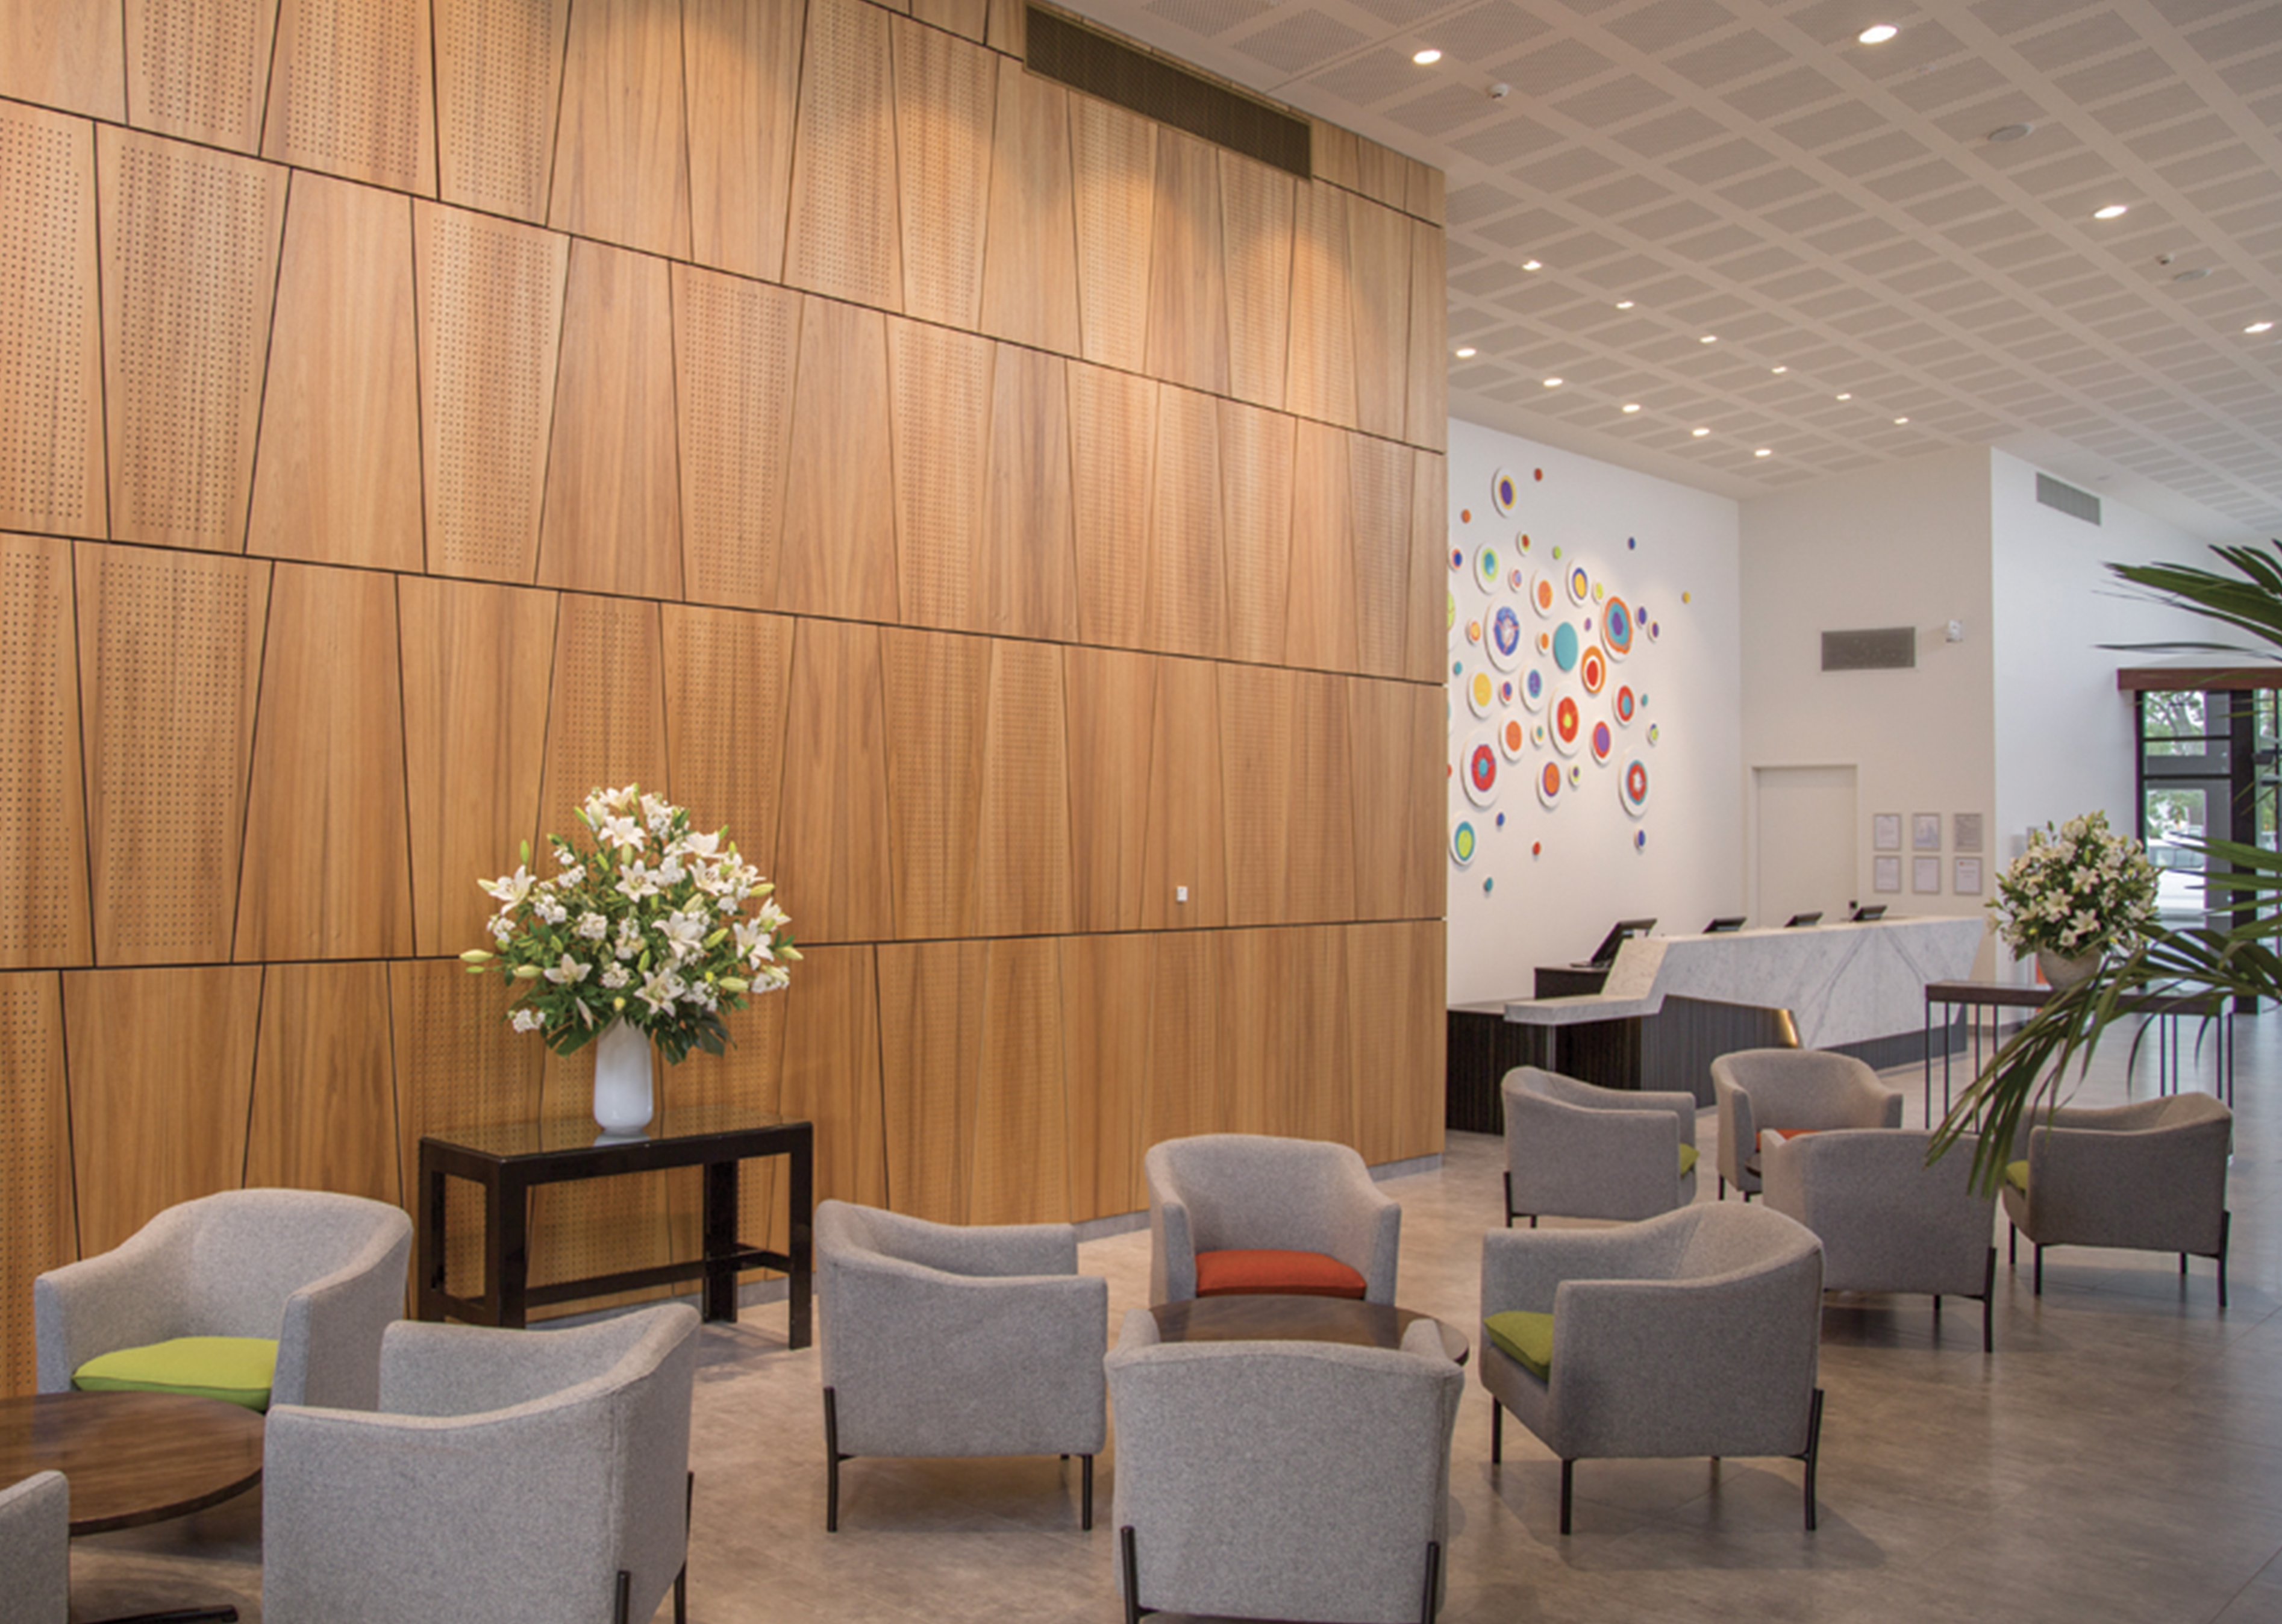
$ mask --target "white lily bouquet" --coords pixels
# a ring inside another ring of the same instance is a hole
[[[528,842],[516,873],[478,883],[500,905],[487,927],[499,951],[473,950],[461,955],[472,974],[486,974],[495,964],[505,981],[524,989],[508,1015],[516,1032],[537,1032],[557,1053],[575,1053],[619,1021],[648,1036],[676,1064],[693,1048],[721,1055],[729,1041],[722,1014],[788,984],[790,964],[799,960],[787,917],[772,898],[773,885],[741,859],[725,830],[693,834],[687,811],[630,786],[590,792],[578,815],[591,841],[549,836],[558,871],[547,879],[532,875]]]
[[[2057,829],[2030,830],[2027,848],[1999,880],[1996,897],[1986,905],[1996,917],[1999,935],[2018,952],[2038,951],[2068,959],[2088,959],[2112,948],[2131,948],[2154,915],[2159,876],[2138,842],[2113,832],[2103,811],[2076,817]]]

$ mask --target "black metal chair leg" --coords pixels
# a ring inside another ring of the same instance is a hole
[[[1802,1457],[1805,1463],[1805,1526],[1807,1532],[1815,1532],[1817,1527],[1816,1482],[1820,1434],[1824,1403],[1824,1391],[1818,1387],[1813,1391],[1810,1413],[1808,1445]]]
[[[1993,1354],[1993,1279],[1996,1263],[1996,1249],[1992,1244],[1988,1250],[1983,1292],[1981,1297],[1983,1311],[1983,1354]]]
[[[1530,1217],[1530,1228],[1533,1230],[1539,1227],[1539,1216],[1533,1214]]]
[[[1143,1607],[1138,1601],[1137,1552],[1135,1530],[1129,1524],[1120,1529],[1121,1556],[1127,1624],[1137,1624],[1145,1614],[1155,1610]]]
[[[2228,1306],[2227,1267],[2231,1227],[2231,1212],[2223,1212],[2221,1238],[2217,1259],[2218,1306],[2224,1311]]]
[[[1493,1432],[1491,1451],[1491,1460],[1494,1465],[1502,1463],[1502,1405],[1494,1398],[1493,1403]]]
[[[1094,1456],[1089,1454],[1082,1457],[1082,1530],[1090,1532],[1093,1526]]]
[[[1932,1297],[1933,1313],[1937,1340],[1938,1335],[1942,1301],[1942,1294],[1934,1294]]]
[[[1718,1177],[1718,1190],[1716,1199],[1724,1201],[1727,1185],[1727,1182],[1722,1175]]]
[[[840,1483],[840,1466],[842,1457],[837,1449],[836,1398],[834,1388],[827,1387],[823,1389],[827,1468],[827,1532],[837,1532]]]
[[[1428,1545],[1421,1624],[1433,1624],[1439,1610],[1440,1568],[1440,1548],[1439,1542],[1429,1541]]]
[[[1511,1194],[1511,1176],[1510,1169],[1503,1176],[1505,1218],[1505,1227],[1511,1229],[1514,1214]]]
[[[622,1569],[617,1572],[613,1613],[614,1624],[630,1624],[632,1573]]]
[[[694,1505],[694,1471],[686,1475],[685,1506],[685,1558],[676,1575],[673,1588],[675,1624],[687,1624],[687,1583],[690,1520]]]
[[[2008,1267],[2017,1267],[2017,1247],[2019,1234],[2017,1227],[2008,1225]]]
[[[1564,1536],[1571,1535],[1573,1491],[1573,1460],[1565,1458],[1562,1461],[1559,1533]]]

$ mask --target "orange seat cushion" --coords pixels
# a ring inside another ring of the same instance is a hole
[[[1781,1129],[1771,1128],[1759,1131],[1757,1137],[1759,1148],[1763,1150],[1770,1139],[1779,1143],[1797,1138],[1807,1137],[1821,1131],[1816,1130]]]
[[[1232,1249],[1199,1253],[1196,1258],[1197,1289],[1199,1297],[1239,1294],[1296,1294],[1362,1300],[1368,1285],[1360,1272],[1326,1255],[1311,1251]]]

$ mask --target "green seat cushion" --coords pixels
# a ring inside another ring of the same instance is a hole
[[[2030,1162],[2025,1160],[2009,1162],[2004,1169],[2006,1182],[2024,1195],[2029,1193],[2030,1182]]]
[[[185,1337],[147,1346],[118,1350],[86,1362],[74,1373],[73,1387],[83,1391],[151,1391],[213,1398],[265,1412],[269,1404],[278,1345],[271,1339],[229,1337]]]
[[[1679,1147],[1679,1160],[1680,1176],[1685,1177],[1693,1171],[1698,1162],[1698,1150],[1694,1145],[1682,1144]]]
[[[1552,1355],[1554,1317],[1551,1314],[1510,1310],[1488,1317],[1484,1322],[1485,1330],[1494,1345],[1541,1379],[1548,1379]]]

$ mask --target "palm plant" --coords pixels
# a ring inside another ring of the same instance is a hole
[[[2058,992],[1999,1047],[1947,1115],[1936,1136],[1932,1154],[1940,1156],[1965,1134],[1978,1135],[1974,1173],[1983,1187],[1995,1188],[2023,1121],[2035,1110],[2058,1105],[2072,1075],[2079,1080],[2113,1024],[2143,1012],[2148,998],[2189,998],[2203,1002],[2208,1018],[2216,1018],[2231,998],[2282,998],[2282,957],[2272,945],[2282,934],[2282,854],[2242,843],[2208,839],[2195,843],[2207,860],[2206,890],[2232,899],[2226,928],[2147,926],[2131,950],[2105,962],[2088,980]],[[2270,551],[2247,546],[2214,547],[2232,574],[2175,564],[2107,566],[2152,600],[2229,626],[2255,643],[2173,641],[2121,646],[2144,651],[2216,653],[2263,658],[2282,652],[2282,540]]]

